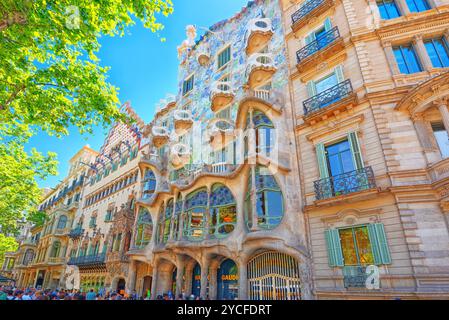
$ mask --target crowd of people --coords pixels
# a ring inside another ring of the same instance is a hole
[[[0,300],[84,300],[88,301],[101,300],[150,300],[151,292],[147,292],[146,297],[138,296],[136,292],[129,294],[121,292],[98,292],[93,289],[89,290],[86,292],[79,290],[66,290],[62,289],[58,290],[35,288],[24,288],[22,289],[11,286],[0,286]],[[165,294],[156,296],[156,300],[204,300],[203,298],[192,295],[180,294],[177,298],[171,291]]]

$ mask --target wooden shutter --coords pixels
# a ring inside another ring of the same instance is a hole
[[[308,85],[306,85],[309,98],[311,98],[315,96],[317,94],[316,85],[314,81],[311,81],[306,84]]]
[[[354,163],[356,170],[364,169],[364,165],[361,152],[359,140],[356,132],[353,132],[349,133],[348,138],[350,145]]]
[[[330,31],[332,28],[332,23],[330,18],[329,17],[327,18],[326,19],[324,23],[324,26],[326,31]]]
[[[338,83],[340,83],[344,81],[345,81],[344,73],[343,71],[343,67],[344,66],[340,65],[335,68],[335,73],[337,80]]]
[[[329,173],[327,165],[327,160],[326,155],[325,148],[324,144],[319,144],[317,145],[316,146],[316,152],[319,169],[321,179],[324,179],[329,177]]]
[[[327,247],[329,262],[329,266],[332,267],[342,267],[344,266],[344,262],[341,245],[338,229],[329,229],[325,231],[325,235]]]
[[[376,224],[372,224],[368,225],[368,229],[374,260],[375,265],[384,265],[391,264],[391,256],[388,245],[386,237],[385,229],[383,224],[380,223]]]

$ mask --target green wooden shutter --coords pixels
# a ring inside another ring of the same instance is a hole
[[[392,263],[391,256],[386,236],[384,225],[380,223],[368,225],[368,231],[373,253],[374,259],[376,265],[386,265]]]
[[[332,25],[331,20],[328,16],[328,18],[326,18],[324,25],[326,31],[330,31],[332,29]]]
[[[315,34],[313,31],[312,33],[306,36],[305,40],[305,44],[307,45],[314,41],[315,39]]]
[[[339,233],[337,229],[330,229],[325,231],[325,235],[328,253],[329,261],[329,266],[332,267],[343,267],[344,265],[344,261],[341,246],[340,240]]]
[[[338,83],[340,83],[344,81],[345,81],[344,73],[343,71],[343,67],[344,66],[340,65],[336,67],[334,73],[335,71],[335,74],[337,78]]]
[[[306,85],[309,98],[311,98],[315,96],[317,94],[316,85],[314,81],[311,81],[306,84],[308,85]]]
[[[356,170],[359,170],[364,168],[363,158],[362,157],[359,140],[356,132],[352,132],[348,134],[348,138],[350,145],[354,163]]]
[[[318,164],[319,168],[320,176],[321,179],[324,179],[329,177],[329,171],[328,171],[326,155],[325,148],[324,144],[320,144],[316,145],[316,151]]]

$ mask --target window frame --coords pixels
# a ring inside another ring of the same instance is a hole
[[[232,48],[231,44],[226,44],[222,49],[218,51],[216,55],[217,67],[217,71],[220,71],[224,69],[229,65],[232,60]],[[229,51],[229,60],[220,66],[220,59],[221,55],[225,53],[228,49]]]

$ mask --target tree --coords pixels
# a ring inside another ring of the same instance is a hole
[[[32,175],[44,177],[55,173],[56,163],[54,154],[43,155],[35,150],[29,153],[24,150],[23,146],[33,134],[39,131],[60,137],[68,134],[68,127],[75,126],[82,133],[91,133],[94,126],[100,125],[107,126],[116,121],[128,121],[118,108],[117,88],[106,81],[108,68],[100,66],[96,53],[101,48],[98,40],[101,35],[122,36],[135,20],[139,20],[154,33],[160,30],[164,27],[156,18],[160,14],[167,16],[173,11],[171,0],[44,0],[40,1],[26,0],[2,0],[0,4],[0,194],[0,229],[14,231],[16,223],[10,222],[29,210],[39,202],[36,182]]]
[[[0,266],[2,266],[4,261],[4,257],[6,252],[15,252],[18,248],[18,244],[14,238],[12,237],[8,237],[0,233]]]

